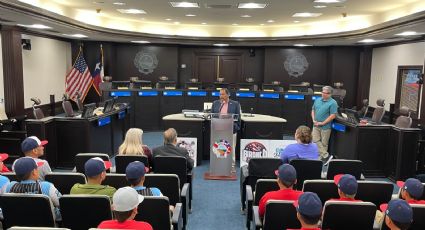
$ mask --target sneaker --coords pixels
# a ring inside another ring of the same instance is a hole
[[[327,166],[332,159],[333,159],[333,155],[330,155],[329,153],[328,157],[324,158],[322,158],[322,160],[324,164],[324,166]]]

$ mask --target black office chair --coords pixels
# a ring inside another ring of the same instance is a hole
[[[320,160],[300,159],[295,159],[289,162],[296,169],[297,175],[297,182],[295,186],[296,190],[302,190],[303,184],[305,180],[320,179],[321,179],[323,164],[324,163]]]
[[[85,169],[84,166],[87,160],[88,160],[94,157],[99,157],[105,161],[109,161],[110,160],[108,154],[102,153],[79,153],[75,156],[74,160],[75,159],[76,172],[83,173],[83,174],[85,173]],[[109,172],[109,170],[106,171]]]
[[[116,155],[115,158],[116,173],[124,173],[125,175],[125,171],[128,164],[135,161],[139,161],[144,163],[145,167],[149,167],[149,164],[147,156],[135,155]]]
[[[409,108],[406,106],[402,106],[399,110],[400,115],[396,120],[394,125],[399,128],[410,128],[412,124],[412,119],[410,116]]]
[[[62,225],[67,228],[74,229],[83,229],[96,228],[103,220],[112,220],[111,202],[108,196],[104,195],[63,195],[59,200],[62,218]]]
[[[325,203],[323,210],[322,225],[322,229],[373,229],[375,215],[376,213],[376,207],[373,203],[369,202],[360,202],[338,201],[329,201]]]
[[[324,203],[330,199],[335,199],[339,198],[338,189],[333,180],[306,180],[305,182],[304,180],[303,192],[313,192],[317,194],[323,203]]]
[[[53,207],[49,197],[45,195],[37,194],[20,194],[11,193],[0,195],[0,207],[1,207],[4,219],[2,220],[3,230],[13,226],[41,227],[55,227],[55,222],[54,218]]]
[[[62,107],[64,111],[66,117],[72,117],[74,116],[74,112],[71,104],[70,101],[66,100],[65,100],[63,101],[62,102]]]
[[[191,210],[192,206],[191,205],[193,195],[193,191],[192,186],[193,185],[192,178],[193,180],[192,173],[187,173],[187,162],[185,158],[184,157],[172,156],[156,156],[158,157],[154,157],[154,166],[155,164],[154,171],[155,173],[166,174],[175,174],[179,177],[180,183],[180,188],[182,189],[184,184],[189,183],[189,209]]]
[[[391,200],[393,192],[393,184],[389,182],[379,181],[358,181],[358,188],[356,196],[356,199],[364,201],[374,203],[378,208],[382,203],[387,203]]]
[[[297,218],[295,205],[293,205],[293,201],[283,201],[271,200],[266,203],[266,208],[264,217],[262,223],[259,215],[258,206],[253,206],[253,217],[255,229],[269,230],[286,229],[290,228],[291,229],[299,229],[301,226]]]
[[[246,200],[247,212],[246,225],[249,230],[250,228],[250,224],[252,220],[252,207],[254,206],[258,206],[259,204],[260,199],[262,198],[264,194],[270,191],[276,191],[280,189],[277,183],[276,179],[258,179],[255,186],[255,194],[253,191],[251,186],[249,185],[246,186],[246,192],[247,202]]]
[[[169,198],[170,205],[174,206],[178,203],[182,203],[182,208],[183,226],[185,227],[187,226],[189,209],[189,187],[190,187],[189,183],[184,184],[180,191],[180,180],[176,174],[146,174],[144,185],[147,187],[155,187],[159,189],[163,195]]]
[[[385,113],[385,107],[384,109],[385,101],[384,99],[383,99],[378,99],[376,103],[377,105],[377,106],[374,111],[371,119],[372,123],[379,124],[380,124]]]
[[[77,183],[84,184],[86,183],[86,179],[84,175],[85,174],[80,173],[64,172],[51,172],[45,176],[45,180],[51,182],[58,190],[61,194],[70,194],[70,191],[73,185]]]
[[[240,182],[241,202],[242,210],[245,210],[246,206],[245,207],[246,197],[246,185],[250,185],[254,190],[257,179],[275,179],[276,177],[275,172],[282,163],[281,159],[275,158],[253,158],[249,160],[248,165],[241,168],[240,178]]]
[[[167,197],[149,197],[145,196],[143,202],[139,204],[138,209],[138,213],[135,218],[135,220],[140,221],[145,221],[149,223],[154,229],[163,230],[177,230],[184,229],[183,227],[182,210],[181,203],[177,203],[171,217],[170,214],[169,207],[170,203]]]
[[[342,174],[350,174],[354,176],[358,180],[363,179],[362,176],[363,165],[362,161],[358,160],[333,159],[329,163],[328,169],[324,176],[321,177],[324,179],[333,180],[335,175]]]
[[[105,179],[102,183],[104,185],[108,185],[113,187],[117,189],[128,186],[130,186],[130,185],[127,180],[125,174],[111,173],[107,173]]]

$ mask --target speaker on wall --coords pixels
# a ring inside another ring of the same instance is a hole
[[[22,48],[25,50],[31,50],[31,40],[29,39],[21,39]]]
[[[249,51],[249,55],[250,57],[254,57],[255,55],[255,49],[254,48],[250,48]]]

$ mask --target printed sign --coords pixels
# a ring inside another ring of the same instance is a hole
[[[187,137],[177,137],[177,145],[175,146],[185,148],[188,152],[191,159],[193,159],[194,163],[194,167],[196,167],[197,161],[197,138]]]
[[[290,144],[296,143],[296,140],[275,140],[253,139],[240,139],[240,167],[248,165],[248,161],[252,158],[279,158],[280,152],[284,149]]]

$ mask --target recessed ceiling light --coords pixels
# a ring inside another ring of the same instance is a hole
[[[80,38],[84,38],[88,37],[88,36],[81,34],[62,34],[62,35],[71,37]]]
[[[175,24],[179,24],[181,23],[177,21],[175,22],[173,23]]]
[[[300,21],[296,20],[292,22],[296,23],[300,23]]]
[[[173,19],[168,18],[164,20],[168,21],[171,21]]]
[[[137,43],[144,44],[151,43],[148,41],[140,40],[138,41],[130,41],[133,43]]]
[[[121,2],[115,2],[112,4],[117,5],[121,5],[119,6],[124,5],[126,4],[122,2]]]
[[[325,8],[328,6],[322,5],[315,5],[312,7],[320,9],[321,8]]]
[[[103,4],[105,2],[103,1],[93,1],[94,4]]]
[[[260,26],[264,26],[266,24],[260,24]]]
[[[317,17],[322,15],[322,13],[315,13],[303,12],[301,13],[296,13],[291,17]]]
[[[217,43],[212,45],[217,46],[223,47],[228,46],[229,46],[229,44],[219,43]]]
[[[51,27],[40,24],[25,25],[23,24],[18,24],[16,25],[29,28],[38,29],[51,29]]]
[[[231,24],[234,26],[235,26],[239,25],[236,23]]]
[[[269,23],[274,23],[275,21],[271,19],[266,21]]]
[[[200,23],[203,25],[204,25],[208,24],[205,22]]]
[[[130,14],[145,14],[147,13],[143,10],[139,9],[117,9],[117,11],[121,12],[119,13]]]
[[[257,9],[264,8],[269,4],[263,3],[239,3],[238,6],[238,8],[253,9]]]
[[[241,15],[242,18],[250,18],[252,16],[250,15]]]
[[[294,46],[299,47],[308,47],[313,45],[305,44],[294,44]]]
[[[364,39],[357,42],[362,43],[369,43],[378,42],[382,40],[368,39]]]
[[[345,0],[314,0],[314,3],[341,3],[347,1]]]
[[[187,14],[184,16],[191,17],[195,17],[197,15],[191,14]]]
[[[199,4],[195,2],[171,2],[169,3],[173,6],[171,7],[182,8],[199,8]]]
[[[418,33],[414,31],[407,31],[400,33],[394,35],[399,36],[411,36],[420,35],[423,33]]]

